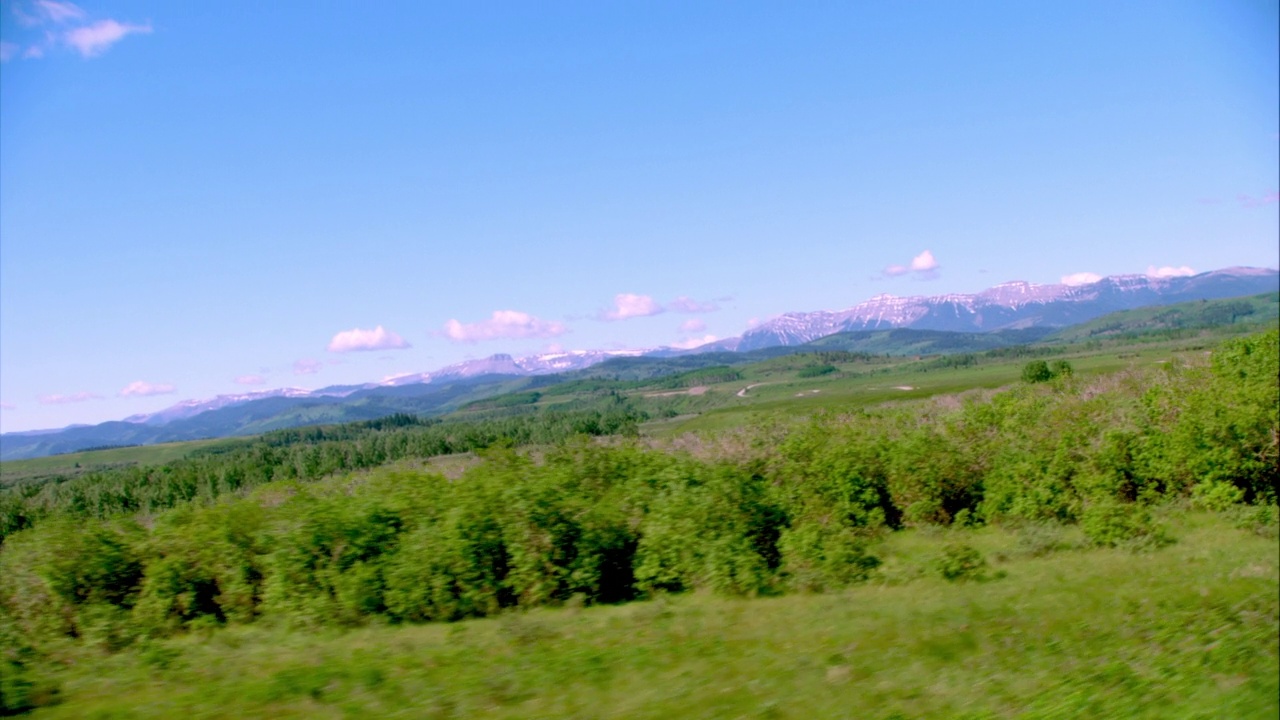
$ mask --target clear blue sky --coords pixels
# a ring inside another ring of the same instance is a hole
[[[740,334],[752,322],[786,311],[843,308],[882,292],[903,295],[975,291],[1010,278],[1053,283],[1066,275],[1280,265],[1280,78],[1276,1],[680,3],[207,2],[2,0],[0,21],[0,430],[12,431],[115,419],[193,398],[256,389],[363,382],[499,352],[527,355],[548,348],[646,347]]]

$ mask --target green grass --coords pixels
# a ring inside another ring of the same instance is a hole
[[[1167,517],[1178,543],[1151,553],[1071,548],[1078,538],[1063,530],[1063,549],[1042,556],[1030,552],[1025,533],[996,529],[895,533],[878,548],[886,562],[877,580],[841,593],[750,599],[683,596],[621,606],[541,610],[455,624],[365,628],[345,632],[301,633],[257,625],[212,631],[105,655],[67,642],[37,681],[60,685],[62,704],[37,710],[34,718],[304,717],[661,718],[1076,718],[1081,717],[1274,718],[1280,710],[1280,663],[1277,658],[1280,569],[1276,541],[1236,528],[1219,516],[1189,514]],[[951,584],[939,578],[934,563],[945,543],[968,542],[987,556],[991,580]]]
[[[1027,357],[985,359],[973,366],[954,368],[930,367],[931,358],[883,360],[871,363],[838,364],[838,372],[816,377],[800,377],[801,364],[770,361],[742,368],[743,380],[710,386],[706,394],[697,399],[703,407],[694,407],[691,402],[678,403],[677,411],[697,413],[685,420],[650,423],[644,429],[651,434],[667,436],[690,432],[720,432],[745,426],[762,417],[803,418],[819,411],[844,412],[891,402],[922,399],[980,389],[994,389],[1019,382]],[[1209,345],[1207,338],[1196,336],[1140,345],[1128,343],[1065,346],[1051,358],[1069,360],[1076,374],[1084,377],[1169,361],[1181,355],[1193,359]],[[755,385],[742,398],[736,393],[749,385]]]
[[[229,448],[247,442],[241,438],[224,438],[105,449],[64,454],[31,459],[7,461],[0,464],[0,485],[6,485],[53,476],[73,476],[102,469],[132,465],[157,465],[183,458],[194,450],[213,451],[222,448]]]
[[[1155,306],[1117,312],[1061,330],[1046,338],[1045,342],[1070,342],[1107,337],[1116,337],[1138,341],[1177,334],[1181,331],[1189,331],[1212,328],[1224,334],[1255,331],[1264,324],[1274,325],[1280,317],[1280,294],[1272,292],[1246,297],[1178,303],[1173,305]]]

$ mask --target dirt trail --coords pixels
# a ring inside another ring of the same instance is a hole
[[[754,383],[756,384],[751,384],[738,391],[736,394],[739,397],[747,397],[747,391],[753,388],[766,384],[767,383]]]

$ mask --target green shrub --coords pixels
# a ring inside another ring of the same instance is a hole
[[[1265,538],[1276,539],[1280,534],[1280,508],[1275,505],[1257,505],[1253,506],[1237,506],[1233,508],[1231,514],[1234,525],[1238,528],[1246,530]]]
[[[1093,545],[1101,547],[1121,547],[1136,551],[1157,549],[1174,542],[1164,527],[1154,521],[1149,510],[1141,505],[1106,501],[1092,503],[1085,508],[1081,521],[1081,527],[1086,536]]]
[[[1192,500],[1198,506],[1211,511],[1220,512],[1226,510],[1242,501],[1245,494],[1243,490],[1230,483],[1219,481],[1206,481],[1198,484],[1192,488]]]
[[[0,716],[20,715],[41,707],[46,707],[58,704],[60,700],[60,688],[46,679],[35,678],[26,664],[17,660],[0,658]]]
[[[783,530],[779,543],[783,559],[783,569],[788,587],[805,592],[819,592],[846,587],[866,580],[880,564],[880,560],[868,551],[866,538],[849,528],[824,526],[816,524],[807,524],[798,528]]]
[[[1040,557],[1062,549],[1066,547],[1062,525],[1055,522],[1047,521],[1025,523],[1018,530],[1018,549],[1022,554],[1034,557]]]
[[[1029,383],[1034,383],[1047,382],[1053,378],[1053,373],[1046,361],[1042,360],[1034,360],[1027,363],[1023,368],[1021,375],[1023,381]]]
[[[833,373],[837,371],[835,366],[827,364],[828,365],[811,365],[800,369],[797,374],[797,378],[809,378],[818,377]]]
[[[985,559],[978,550],[966,544],[950,543],[944,547],[942,554],[936,561],[936,566],[939,573],[944,579],[954,582],[959,581],[982,580],[986,579],[985,572],[988,565]]]

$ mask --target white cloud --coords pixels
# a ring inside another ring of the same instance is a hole
[[[38,400],[41,404],[62,404],[77,403],[92,400],[101,399],[101,396],[90,392],[76,392],[78,393],[44,395],[39,397]]]
[[[682,323],[679,328],[682,333],[696,333],[705,331],[707,326],[705,322],[697,318],[692,318]]]
[[[615,296],[614,303],[614,309],[602,312],[599,316],[600,320],[615,321],[654,315],[664,312],[664,308],[650,296],[627,293],[620,293]]]
[[[137,396],[150,396],[174,393],[176,389],[173,385],[164,383],[154,384],[139,380],[131,383],[121,390],[118,394],[122,397]]]
[[[0,410],[14,410],[17,408],[14,405],[6,402],[0,402]]]
[[[20,56],[26,59],[42,58],[46,51],[60,45],[73,49],[86,59],[102,54],[128,35],[152,33],[152,25],[124,22],[113,19],[92,20],[86,11],[74,4],[57,0],[33,0],[25,11],[19,3],[12,5],[13,13],[20,26],[33,29],[30,34],[41,33],[43,37],[26,47]],[[0,61],[5,61],[18,56],[21,45],[9,42],[0,46]]]
[[[148,34],[152,32],[152,26],[123,23],[108,19],[67,31],[63,36],[64,42],[77,50],[84,58],[90,58],[101,54],[129,34]]]
[[[675,312],[696,314],[713,312],[719,310],[719,306],[714,302],[700,302],[686,296],[680,296],[667,305],[667,309]]]
[[[882,271],[883,276],[896,277],[910,273],[914,273],[918,279],[933,279],[937,277],[937,271],[940,266],[931,251],[926,249],[912,258],[909,264],[892,264],[885,267]]]
[[[512,310],[499,310],[493,312],[490,319],[474,323],[462,323],[455,319],[451,319],[445,324],[443,335],[455,342],[470,343],[498,339],[541,338],[555,337],[565,333],[567,329],[563,323],[552,321],[546,321],[526,313]]]
[[[298,375],[306,375],[318,373],[323,368],[323,363],[313,359],[301,359],[293,362],[293,374]]]
[[[34,4],[40,17],[54,23],[60,24],[75,20],[79,20],[86,17],[85,11],[72,3],[60,2],[53,0],[37,0]]]
[[[1098,274],[1090,272],[1079,272],[1063,276],[1060,279],[1061,284],[1072,286],[1077,286],[1091,284],[1099,281],[1103,278]]]
[[[910,265],[910,269],[915,272],[926,272],[938,269],[938,264],[934,256],[930,250],[925,250],[913,258]]]
[[[371,351],[375,350],[404,349],[412,346],[396,333],[387,330],[379,324],[374,330],[354,329],[337,333],[331,340],[327,349],[331,352]]]
[[[671,347],[679,349],[693,349],[712,342],[718,339],[716,335],[708,334],[703,336],[690,338],[671,344]]]
[[[252,386],[265,384],[266,380],[262,375],[251,374],[236,377],[234,380],[236,384]]]
[[[1151,277],[1159,278],[1182,277],[1195,275],[1196,273],[1193,269],[1187,266],[1176,267],[1166,266],[1163,267],[1149,266],[1146,274]]]

